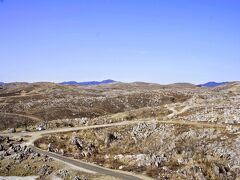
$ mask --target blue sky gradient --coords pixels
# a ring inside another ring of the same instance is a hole
[[[240,80],[240,0],[131,0],[13,0],[4,0],[0,5],[0,81],[8,82],[23,81],[32,82],[43,81],[61,82],[71,80],[82,81],[93,80],[112,79],[125,82],[142,81],[162,83],[184,82],[201,83],[208,81],[227,81]]]

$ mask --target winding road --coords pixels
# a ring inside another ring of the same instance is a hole
[[[76,160],[71,158],[60,155],[42,150],[34,146],[34,142],[38,139],[42,137],[44,135],[58,133],[66,132],[70,132],[87,129],[102,128],[129,125],[135,124],[143,122],[154,122],[166,124],[191,125],[189,126],[195,127],[218,128],[226,128],[227,125],[221,124],[215,124],[204,122],[183,121],[175,120],[160,120],[146,119],[142,119],[140,120],[126,121],[108,124],[95,125],[78,127],[64,128],[50,130],[34,132],[16,133],[0,133],[1,136],[7,136],[20,138],[23,137],[26,139],[26,144],[37,152],[46,155],[55,159],[71,165],[85,169],[94,172],[115,177],[120,178],[127,180],[137,180],[144,179],[148,180],[152,179],[152,178],[128,172],[117,170],[110,169],[99,166],[91,163],[87,163],[80,160]],[[173,117],[175,115],[179,113],[181,113],[188,109],[189,108],[184,108],[184,110],[177,112],[175,109],[171,108],[172,112],[169,117]],[[235,125],[238,126],[239,128],[239,125]]]
[[[84,169],[92,171],[97,173],[115,177],[118,178],[120,178],[126,180],[139,180],[146,179],[150,179],[152,178],[145,177],[141,177],[132,173],[124,172],[110,169],[106,168],[96,165],[89,163],[84,162],[79,160],[77,160],[54,153],[48,152],[35,147],[36,146],[29,146],[32,148],[37,152],[43,154],[44,154],[57,160],[59,160],[65,163],[73,165],[77,167],[80,167]]]
[[[61,161],[64,163],[70,164],[74,166],[78,167],[94,172],[105,175],[107,175],[119,178],[126,180],[142,180],[140,179],[148,180],[152,180],[152,178],[141,175],[134,174],[134,173],[117,170],[110,169],[99,166],[91,163],[87,163],[80,160],[77,160],[67,157],[46,151],[40,149],[34,146],[34,142],[38,139],[42,137],[43,135],[66,132],[70,132],[87,129],[101,128],[108,127],[121,126],[134,124],[142,122],[150,122],[154,120],[138,120],[136,121],[127,121],[109,124],[94,125],[90,126],[77,127],[65,128],[50,130],[34,132],[12,133],[1,133],[0,136],[7,136],[16,138],[20,138],[24,137],[26,139],[26,143],[25,144],[35,150],[35,151],[53,158],[54,159]]]

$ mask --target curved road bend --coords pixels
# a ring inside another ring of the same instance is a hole
[[[0,133],[0,135],[7,136],[5,135],[16,137],[28,136],[26,144],[30,147],[37,152],[48,156],[66,163],[69,164],[95,172],[105,175],[107,175],[119,178],[126,180],[137,180],[146,179],[152,180],[152,178],[144,176],[145,175],[139,175],[128,172],[126,172],[118,170],[114,170],[102,167],[94,164],[83,162],[79,160],[75,160],[71,158],[62,156],[57,154],[42,150],[34,146],[34,142],[38,139],[44,135],[49,134],[67,132],[75,131],[79,130],[90,129],[107,127],[118,126],[129,125],[138,123],[143,122],[150,122],[154,120],[148,120],[144,119],[146,120],[128,121],[120,122],[108,124],[94,125],[90,126],[86,126],[69,128],[65,128],[50,130],[34,132],[18,133]]]
[[[92,164],[73,159],[56,154],[39,149],[35,147],[34,146],[34,141],[41,137],[43,135],[55,133],[66,132],[75,131],[79,130],[97,128],[108,127],[117,126],[128,125],[143,122],[149,122],[154,121],[159,123],[168,124],[176,124],[187,125],[196,126],[207,127],[220,128],[224,128],[227,126],[222,124],[203,123],[193,122],[171,121],[160,121],[152,120],[144,119],[146,120],[128,121],[120,122],[109,124],[96,125],[79,127],[70,128],[66,128],[50,130],[38,132],[18,133],[11,134],[7,133],[0,133],[0,135],[5,135],[21,137],[25,135],[29,135],[30,136],[27,142],[28,145],[38,152],[49,156],[53,158],[76,166],[79,167],[102,174],[109,175],[115,177],[124,179],[129,180],[152,179],[151,178],[133,174],[126,172],[122,172],[105,168]]]
[[[53,158],[57,160],[59,160],[72,165],[86,169],[91,171],[98,172],[96,173],[107,175],[119,178],[126,180],[142,180],[142,178],[137,177],[133,175],[123,173],[113,170],[109,170],[105,168],[101,167],[97,165],[93,165],[88,163],[83,162],[79,160],[75,160],[71,158],[71,159],[67,157],[62,156],[57,154],[46,151],[40,149],[35,147],[35,146],[30,145],[31,148],[35,151],[42,154],[46,155]]]

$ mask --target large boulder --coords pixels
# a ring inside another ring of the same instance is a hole
[[[84,142],[77,137],[76,136],[72,136],[72,139],[71,137],[70,142],[71,144],[76,146],[79,150],[83,150],[83,146]]]
[[[105,141],[105,145],[108,146],[109,146],[112,141],[117,139],[117,136],[116,138],[115,133],[107,133],[106,136]]]
[[[15,133],[16,131],[16,129],[14,128],[10,128],[9,131],[9,133]]]
[[[3,151],[4,149],[3,145],[1,143],[0,145],[0,151]]]

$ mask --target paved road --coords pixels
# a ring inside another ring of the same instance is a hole
[[[119,178],[126,180],[142,180],[140,179],[149,180],[147,179],[152,180],[152,178],[143,176],[144,175],[139,175],[132,173],[127,172],[118,170],[114,170],[95,165],[96,164],[87,163],[85,162],[60,155],[46,151],[40,149],[34,146],[34,141],[35,141],[43,136],[43,135],[64,132],[70,132],[79,130],[88,129],[100,128],[118,126],[129,125],[138,123],[143,122],[150,122],[154,120],[150,120],[146,120],[128,121],[106,124],[87,126],[80,127],[66,128],[42,131],[35,132],[17,133],[0,133],[0,135],[4,136],[17,137],[25,137],[27,140],[26,144],[37,152],[48,156],[66,163],[95,172]]]
[[[156,122],[166,124],[190,125],[194,127],[201,127],[222,128],[226,128],[226,125],[209,123],[205,122],[206,123],[198,122],[182,121],[176,120],[158,121],[150,119],[142,119],[144,120],[127,121],[108,124],[95,125],[89,126],[78,127],[68,128],[64,128],[51,130],[36,132],[20,133],[4,134],[0,134],[1,135],[13,136],[17,137],[28,136],[27,139],[27,144],[31,147],[38,152],[49,156],[50,157],[78,167],[82,168],[102,174],[108,175],[128,180],[151,179],[151,178],[146,177],[139,175],[122,171],[118,171],[106,168],[101,167],[96,165],[84,162],[67,157],[62,156],[57,154],[45,151],[34,147],[34,141],[35,141],[43,135],[57,133],[64,132],[68,132],[86,129],[100,128],[118,126],[129,125],[138,123],[143,122]],[[175,109],[172,114],[174,114],[178,113]],[[235,126],[239,127],[239,124]],[[186,110],[185,108],[183,111]]]
[[[124,173],[113,170],[112,170],[95,165],[88,163],[83,162],[79,160],[76,160],[66,157],[53,153],[45,151],[44,151],[33,146],[29,146],[32,148],[37,152],[43,154],[48,155],[48,156],[53,158],[75,166],[83,168],[88,170],[93,171],[98,173],[107,175],[119,178],[126,180],[141,180],[146,178],[140,178],[135,175],[128,174],[124,172]]]

